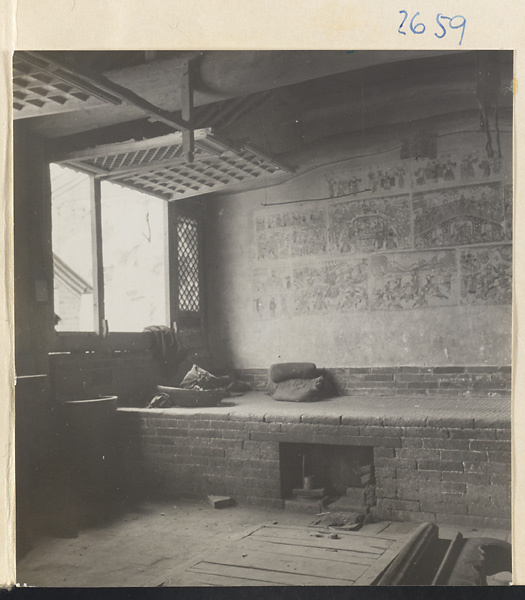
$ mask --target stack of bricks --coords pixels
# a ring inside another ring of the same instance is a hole
[[[384,367],[338,368],[325,369],[336,385],[340,395],[416,395],[447,396],[463,394],[510,396],[511,390],[511,366],[480,366],[474,367],[452,366],[442,367]],[[264,391],[267,381],[267,369],[245,369],[238,371],[239,378],[251,383],[252,389]]]
[[[127,474],[137,486],[162,495],[203,496],[207,494],[230,495],[238,502],[273,508],[282,508],[279,456],[279,443],[306,443],[373,447],[377,503],[372,512],[382,519],[425,521],[484,527],[510,528],[510,421],[457,418],[431,419],[367,418],[351,416],[260,414],[215,413],[211,410],[193,413],[129,408],[118,411]]]

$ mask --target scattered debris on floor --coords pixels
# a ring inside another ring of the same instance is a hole
[[[208,495],[208,500],[211,506],[218,509],[230,506],[234,504],[233,498],[226,496]]]
[[[318,518],[313,521],[309,526],[337,527],[345,531],[357,531],[366,523],[370,523],[372,520],[369,514],[353,512],[344,512],[336,511],[334,512],[327,512],[317,515]]]

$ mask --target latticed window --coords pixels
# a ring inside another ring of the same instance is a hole
[[[179,292],[178,296],[179,310],[187,312],[200,312],[199,261],[199,245],[198,224],[197,220],[186,216],[179,216],[177,222],[178,252],[178,280]]]

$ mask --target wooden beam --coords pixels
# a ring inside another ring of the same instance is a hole
[[[90,181],[91,189],[91,215],[92,229],[93,283],[94,314],[95,328],[95,332],[101,336],[105,336],[107,332],[107,327],[105,317],[104,294],[104,282],[102,244],[101,200],[101,182],[91,177]]]
[[[178,210],[175,204],[167,204],[167,238],[166,243],[168,251],[167,258],[167,263],[168,279],[167,286],[170,326],[178,321],[178,297],[179,293],[178,282],[178,237],[177,226]]]
[[[81,71],[64,65],[53,59],[47,58],[35,52],[25,52],[26,60],[30,60],[35,64],[41,64],[38,68],[52,72],[56,77],[58,73],[65,81],[78,87],[82,85],[87,86],[93,90],[92,95],[103,94],[107,96],[109,102],[116,104],[124,103],[139,109],[146,115],[155,121],[159,121],[178,131],[187,132],[192,126],[190,122],[179,119],[170,112],[159,108],[133,92],[129,89],[121,86],[98,74],[88,72],[85,68]]]
[[[53,60],[43,56],[36,52],[31,52],[24,51],[17,52],[15,58],[41,71],[50,73],[57,79],[67,84],[75,87],[94,97],[115,105],[120,105],[122,100],[110,92],[99,85],[93,78],[80,75],[70,68]]]
[[[181,78],[181,112],[182,118],[188,125],[188,129],[184,130],[182,134],[185,158],[188,163],[192,163],[194,159],[194,134],[193,123],[194,113],[193,96],[193,88],[192,65],[191,61],[184,62]]]
[[[407,541],[394,559],[383,572],[374,584],[380,586],[409,584],[411,576],[420,569],[425,559],[425,553],[430,550],[435,552],[435,548],[438,538],[438,528],[435,524],[427,523],[422,523]],[[358,580],[356,584],[366,585],[365,581]]]
[[[135,141],[131,140],[111,144],[99,145],[89,148],[61,153],[59,150],[50,157],[51,162],[57,163],[74,161],[99,157],[105,157],[114,154],[129,152],[136,152],[142,150],[147,150],[169,145],[180,145],[182,142],[181,132],[177,132],[149,139]],[[211,133],[211,128],[204,128],[196,131],[194,135],[196,141],[205,140]]]
[[[167,129],[165,125],[160,123],[152,123],[146,118],[140,119],[90,130],[85,132],[61,137],[47,139],[46,143],[50,162],[54,162],[67,154],[105,145],[124,143],[134,140],[152,139],[169,134],[172,129]]]

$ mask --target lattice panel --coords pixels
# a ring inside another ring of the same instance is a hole
[[[205,193],[215,190],[255,180],[262,175],[275,173],[278,169],[271,165],[256,165],[246,161],[239,157],[233,156],[228,158],[212,159],[174,167],[169,167],[112,178],[113,181],[123,183],[149,193],[155,193],[170,199]]]
[[[247,183],[272,176],[282,175],[285,169],[269,158],[248,147],[234,149],[205,130],[197,130],[196,134],[195,157],[193,164],[187,163],[183,155],[182,136],[175,134],[151,140],[110,146],[94,149],[91,155],[86,151],[63,161],[67,166],[100,176],[112,182],[152,195],[168,200],[198,195]]]
[[[13,106],[14,118],[26,117],[89,108],[104,104],[104,100],[73,84],[56,75],[51,71],[39,68],[25,62],[15,54],[13,60]]]
[[[187,217],[179,216],[177,223],[178,247],[178,270],[179,292],[179,310],[183,311],[196,312],[200,310],[199,262],[198,239],[198,224],[196,220]]]
[[[83,161],[86,166],[88,165],[98,171],[103,171],[109,174],[113,171],[119,169],[140,167],[145,166],[165,160],[180,158],[183,154],[182,144],[177,144],[173,145],[167,145],[156,148],[143,149],[135,151],[116,153],[105,156],[90,158]]]

